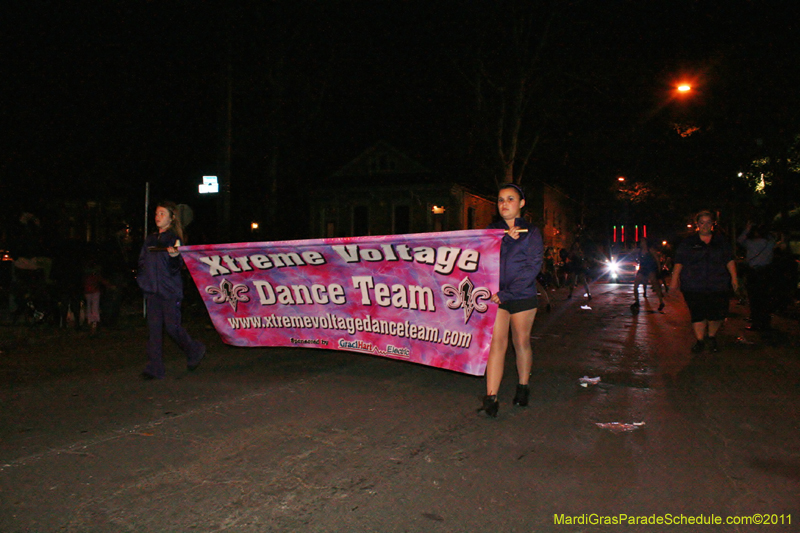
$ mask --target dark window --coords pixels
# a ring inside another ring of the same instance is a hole
[[[473,207],[469,207],[467,211],[467,229],[475,229],[476,221],[476,209]]]
[[[369,162],[369,172],[370,174],[394,171],[396,167],[396,162],[386,154],[379,154],[371,159]]]
[[[394,207],[394,223],[393,232],[396,234],[404,234],[410,232],[410,207],[407,205],[398,205]]]
[[[433,225],[434,225],[433,230],[435,232],[439,232],[444,231],[444,215],[442,214],[436,214],[432,216],[434,216]]]
[[[364,236],[369,235],[369,206],[355,206],[353,212],[353,236]]]

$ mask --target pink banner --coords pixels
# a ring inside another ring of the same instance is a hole
[[[215,327],[225,343],[240,346],[288,346],[352,351],[398,359],[475,375],[484,375],[497,306],[488,300],[498,290],[499,252],[503,231],[494,229],[352,238],[188,246],[181,247],[182,256],[202,296]]]

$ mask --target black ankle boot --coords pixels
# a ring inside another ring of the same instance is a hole
[[[513,404],[521,406],[527,406],[529,401],[530,387],[526,384],[527,385],[518,384],[516,389],[516,393],[513,400]]]
[[[483,406],[478,411],[484,411],[488,416],[493,417],[497,417],[499,408],[499,402],[497,399],[497,395],[486,395],[483,400]]]

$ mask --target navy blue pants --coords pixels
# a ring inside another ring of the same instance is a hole
[[[164,377],[165,373],[163,358],[163,334],[164,330],[177,343],[179,347],[187,356],[187,365],[192,365],[200,361],[205,353],[206,347],[200,342],[192,339],[181,324],[181,300],[155,294],[147,296],[147,320],[149,331],[149,339],[147,345],[148,362],[145,368],[145,372],[159,379]]]
[[[746,284],[750,308],[750,316],[752,327],[760,329],[766,329],[770,327],[771,323],[771,312],[774,306],[772,302],[773,289],[772,288],[775,275],[769,266],[751,269],[747,272]]]

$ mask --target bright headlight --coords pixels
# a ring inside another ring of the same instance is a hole
[[[614,259],[606,261],[607,269],[611,276],[615,278],[618,276],[620,269],[620,264]]]

